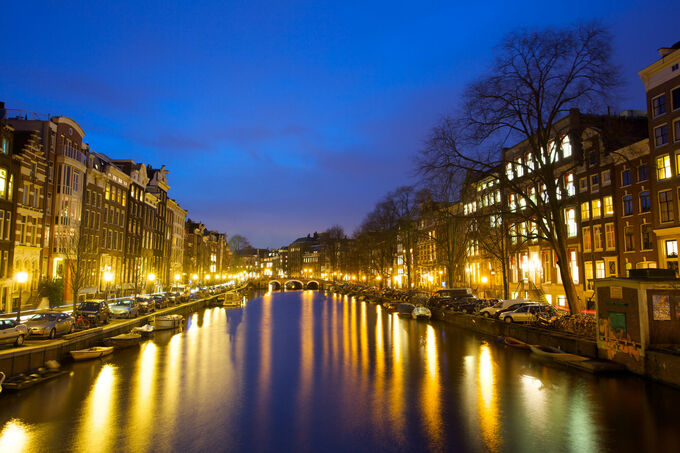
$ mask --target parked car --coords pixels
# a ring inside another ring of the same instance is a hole
[[[518,302],[504,309],[497,311],[494,315],[495,318],[500,319],[500,316],[507,312],[511,312],[516,310],[522,307],[532,305],[530,306],[536,305],[540,305],[536,302],[525,301],[523,302]]]
[[[113,303],[110,308],[113,317],[130,318],[137,317],[139,314],[139,305],[136,300],[132,299],[122,299],[124,300],[119,300]]]
[[[144,314],[149,313],[155,311],[155,304],[150,296],[137,296],[136,299],[139,305],[139,309],[140,313]]]
[[[472,297],[472,292],[470,288],[450,288],[446,289],[442,289],[435,292],[435,296],[439,297],[448,298],[454,298],[464,296],[468,296]]]
[[[96,300],[92,301],[87,301],[81,303],[73,314],[77,326],[83,324],[92,327],[99,325],[108,323],[110,319],[111,315],[109,308],[106,302],[102,300]]]
[[[539,316],[549,321],[558,317],[558,313],[552,305],[537,304],[525,305],[513,311],[509,311],[502,313],[498,318],[508,323],[517,322],[533,322],[537,321]]]
[[[18,323],[14,320],[6,319],[0,319],[0,344],[13,344],[16,346],[20,346],[24,343],[24,339],[28,336],[28,330],[26,326]]]
[[[52,339],[59,335],[73,332],[75,324],[74,318],[68,314],[59,312],[44,312],[36,314],[28,320],[25,324],[29,332],[31,337],[47,337]]]
[[[155,308],[158,309],[166,308],[168,306],[168,302],[167,298],[163,295],[154,295],[152,299],[155,305]]]
[[[480,314],[486,317],[493,317],[500,311],[510,307],[515,304],[523,302],[526,303],[531,302],[524,299],[505,299],[507,300],[502,300],[490,307],[487,307],[481,310],[480,309]]]

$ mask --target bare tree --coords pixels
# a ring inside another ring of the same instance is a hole
[[[321,242],[324,246],[324,251],[329,268],[331,274],[338,271],[340,268],[342,244],[347,239],[343,228],[339,225],[333,225],[325,231],[320,234],[320,238]]]
[[[569,308],[575,313],[580,309],[568,262],[567,238],[573,235],[567,229],[565,205],[571,190],[570,183],[564,177],[577,162],[572,158],[567,160],[567,143],[578,146],[580,134],[569,135],[573,122],[564,120],[574,108],[596,109],[607,105],[606,101],[618,85],[618,68],[611,62],[611,37],[603,27],[595,23],[585,23],[561,30],[523,30],[508,34],[497,48],[492,72],[469,86],[465,92],[462,116],[459,120],[446,119],[434,129],[432,135],[419,159],[419,168],[425,175],[442,172],[457,175],[468,171],[490,172],[500,167],[507,170],[498,173],[498,180],[504,193],[512,197],[512,206],[507,207],[509,225],[530,224],[524,231],[524,238],[545,241],[555,252]],[[498,156],[498,147],[508,142],[519,143],[512,152]],[[460,148],[461,144],[470,146],[465,152]]]
[[[88,252],[86,235],[80,233],[80,228],[73,228],[68,235],[61,236],[57,238],[57,242],[59,249],[63,252],[66,263],[67,274],[65,280],[73,295],[73,310],[76,310],[80,291],[85,285],[87,279],[88,269],[86,258]]]

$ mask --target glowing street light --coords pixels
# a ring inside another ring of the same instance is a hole
[[[175,274],[174,276],[174,280],[177,282],[179,282],[180,278],[181,278],[180,274]]]
[[[106,287],[105,300],[106,302],[108,299],[109,291],[109,287],[110,283],[113,279],[113,275],[114,274],[109,271],[105,271],[103,274],[103,279],[106,283]]]
[[[24,271],[19,271],[15,276],[15,280],[19,285],[19,297],[17,313],[17,322],[20,322],[22,294],[23,286],[28,280],[28,274]]]
[[[197,274],[193,274],[192,276],[192,280],[196,281],[197,279],[198,281],[198,276]]]

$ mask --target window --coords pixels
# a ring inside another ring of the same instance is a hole
[[[2,140],[2,146],[1,148],[2,154],[7,154],[8,152],[8,141],[7,139],[3,137]]]
[[[506,166],[506,175],[508,180],[512,180],[514,176],[512,165],[512,163],[507,163]],[[107,195],[108,193],[108,186],[107,188]]]
[[[604,261],[599,260],[601,261],[596,261],[595,276],[596,279],[605,278],[605,265]]]
[[[606,265],[607,277],[616,277],[617,275],[617,263],[615,258],[607,258],[605,259]]]
[[[566,211],[567,229],[568,237],[575,237],[577,234],[576,212],[575,208],[568,208]]]
[[[580,178],[579,182],[580,192],[584,192],[588,190],[588,179],[585,177],[581,178]]]
[[[658,192],[659,206],[659,214],[661,222],[668,222],[674,220],[672,193],[672,191],[670,190]]]
[[[516,157],[514,163],[515,161],[515,169],[517,176],[518,177],[522,177],[524,173],[524,168],[522,164],[521,157]]]
[[[613,203],[613,201],[612,196],[606,196],[603,198],[604,210],[604,215],[606,216],[610,216],[614,214]]]
[[[651,209],[650,195],[648,191],[645,191],[640,193],[640,212],[644,213],[645,212],[649,212]]]
[[[680,88],[676,88],[671,91],[672,107],[672,109],[675,110],[680,109]]]
[[[649,177],[648,174],[648,165],[644,164],[645,165],[640,165],[638,168],[638,182],[640,182],[647,181]]]
[[[665,124],[655,128],[654,130],[655,146],[658,147],[662,146],[668,143],[668,128],[667,124]]]
[[[594,225],[593,228],[594,246],[594,250],[602,250],[602,229],[600,225]]]
[[[674,141],[676,142],[680,141],[680,120],[676,120],[673,124],[674,134]]]
[[[562,139],[562,141],[561,145],[563,158],[570,157],[572,153],[572,150],[569,138],[566,134]]]
[[[595,218],[599,218],[601,215],[601,201],[600,199],[596,199],[592,201],[592,217]]]
[[[665,243],[666,258],[677,258],[678,256],[677,240],[666,240]]]
[[[629,169],[627,169],[622,172],[622,186],[627,186],[631,184],[631,173]]]
[[[593,269],[592,262],[588,261],[589,262],[584,262],[584,276],[587,283],[588,289],[590,289],[593,278]]]
[[[652,100],[652,105],[653,117],[657,117],[666,113],[666,101],[665,94],[664,94],[657,97]]]
[[[567,196],[574,196],[576,192],[575,189],[574,181],[574,177],[573,173],[570,172],[565,175],[565,187],[567,194]]]
[[[5,169],[0,169],[0,198],[6,198],[7,192],[7,170]]]
[[[610,170],[606,170],[602,172],[602,186],[607,186],[611,184],[611,172]]]
[[[609,223],[605,225],[605,246],[607,250],[611,250],[615,249],[615,234],[614,225],[613,223]]]
[[[623,197],[623,214],[624,216],[628,216],[633,214],[633,205],[632,196],[628,195]]]
[[[597,175],[591,175],[590,179],[591,187],[591,191],[596,193],[599,189],[599,182],[600,184],[599,174],[595,174]]]
[[[592,166],[596,165],[597,161],[598,155],[596,151],[592,151],[594,152],[590,152],[589,156],[589,160],[590,166]]]
[[[625,250],[626,252],[635,250],[634,249],[634,241],[633,228],[631,227],[625,227],[624,234],[624,242]]]
[[[581,218],[582,220],[586,220],[590,218],[590,202],[586,201],[581,204]]]
[[[583,248],[584,252],[590,252],[592,249],[591,227],[583,227],[582,230],[583,244]]]
[[[670,155],[665,155],[657,158],[657,180],[669,179],[672,175],[671,170]]]
[[[644,224],[642,225],[641,226],[641,238],[642,250],[651,250],[652,248],[651,233],[651,229],[649,224]]]

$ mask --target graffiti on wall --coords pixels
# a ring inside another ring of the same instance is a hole
[[[604,341],[608,359],[613,360],[617,353],[622,353],[632,357],[637,361],[640,361],[640,345],[631,339],[630,335],[621,330],[614,330],[611,325],[610,319],[598,319],[599,338]]]

